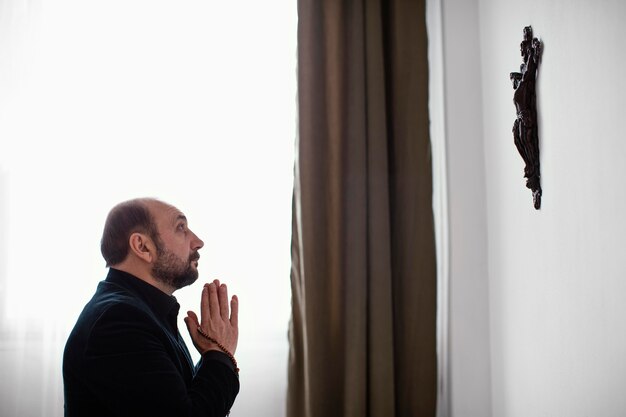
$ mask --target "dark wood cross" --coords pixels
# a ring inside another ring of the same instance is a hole
[[[540,209],[542,192],[540,180],[539,142],[537,120],[536,95],[536,77],[542,50],[541,42],[537,38],[533,38],[532,26],[526,26],[523,31],[523,40],[520,45],[521,53],[523,60],[519,72],[510,72],[510,78],[513,83],[514,92],[513,99],[516,108],[517,116],[513,126],[513,132],[514,142],[525,163],[524,176],[527,180],[526,187],[532,190],[534,209]]]

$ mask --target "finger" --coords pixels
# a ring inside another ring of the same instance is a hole
[[[219,297],[220,315],[224,321],[228,321],[229,317],[228,293],[226,284],[222,284],[219,288]]]
[[[202,290],[201,299],[201,308],[200,312],[201,316],[201,323],[206,323],[210,321],[209,300],[209,289],[206,285]]]
[[[230,321],[232,326],[236,328],[238,328],[238,313],[239,305],[238,298],[235,294],[233,296],[230,303],[231,309],[231,314]]]
[[[188,316],[184,318],[184,321],[186,325],[187,329],[189,333],[192,338],[192,340],[195,335],[195,332],[197,332],[197,326],[195,326],[192,319]]]
[[[185,317],[185,320],[188,319],[192,320],[190,324],[196,326],[194,327],[198,327],[200,325],[197,315],[192,311],[188,311],[187,313],[187,317]]]
[[[216,319],[220,317],[219,304],[218,296],[217,292],[218,292],[217,288],[214,283],[211,283],[208,288],[209,296],[209,307],[211,319]]]

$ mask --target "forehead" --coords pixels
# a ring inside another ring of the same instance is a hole
[[[155,202],[150,205],[150,210],[154,217],[156,223],[160,226],[174,225],[180,221],[186,221],[186,217],[180,210],[175,207],[165,203],[159,202]]]

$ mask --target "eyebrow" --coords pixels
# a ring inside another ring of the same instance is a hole
[[[186,216],[182,214],[180,214],[176,216],[173,223],[175,224],[179,222],[181,220],[185,222],[186,223],[188,222]]]

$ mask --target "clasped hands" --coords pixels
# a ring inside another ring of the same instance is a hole
[[[210,350],[214,350],[221,351],[220,347],[215,343],[204,337],[198,329],[199,326],[203,333],[219,343],[233,355],[236,349],[238,340],[238,299],[236,295],[233,295],[229,304],[227,287],[218,280],[211,282],[204,285],[201,296],[200,315],[201,319],[192,311],[188,311],[184,320],[194,345],[199,352],[203,354]]]

